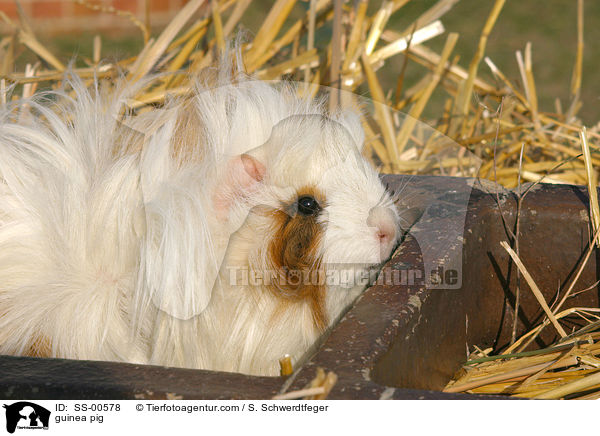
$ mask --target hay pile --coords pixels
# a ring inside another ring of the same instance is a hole
[[[545,313],[542,322],[516,340],[499,354],[491,355],[492,349],[481,350],[477,347],[463,367],[455,377],[445,388],[444,392],[461,392],[504,395],[519,397],[541,399],[600,399],[600,308],[592,307],[574,307],[561,310],[567,299],[579,293],[593,291],[599,283],[575,292],[575,287],[595,248],[600,242],[598,238],[600,233],[597,229],[573,278],[561,298],[550,307],[530,274],[518,255],[507,242],[501,242],[502,246],[509,254]],[[561,338],[550,346],[539,350],[525,351],[544,328],[553,327]],[[571,316],[579,317],[585,322],[583,327],[569,334],[562,327],[559,320]],[[598,199],[597,195],[592,196],[591,207],[592,222],[597,222],[594,217],[598,211]],[[513,327],[513,339],[515,338],[516,323]],[[519,292],[517,288],[517,301]]]
[[[387,24],[392,14],[400,13],[409,0],[385,0],[378,10],[369,12],[367,1],[317,0],[276,0],[258,32],[243,45],[243,59],[245,70],[261,79],[285,79],[304,82],[304,92],[317,93],[322,85],[334,88],[329,97],[332,110],[341,104],[345,94],[334,90],[362,93],[367,90],[375,103],[372,112],[364,114],[363,125],[367,134],[365,152],[382,171],[415,174],[475,175],[481,162],[478,174],[510,188],[527,181],[597,185],[595,166],[600,165],[600,124],[584,130],[579,118],[583,53],[583,0],[578,0],[577,46],[568,107],[562,108],[558,99],[554,113],[542,112],[538,107],[530,43],[518,55],[521,83],[512,83],[485,53],[487,39],[506,1],[495,0],[481,31],[478,47],[467,68],[462,68],[453,52],[459,34],[444,35],[443,17],[458,0],[440,0],[404,29],[391,29]],[[95,39],[93,58],[86,60],[88,67],[74,69],[75,73],[88,80],[96,76],[108,82],[123,73],[133,82],[160,72],[129,104],[134,113],[158,106],[171,94],[183,95],[191,92],[190,76],[213,64],[233,35],[253,0],[190,0],[156,38],[151,38],[148,24],[127,13],[100,7],[88,0],[74,0],[81,4],[128,17],[142,32],[146,45],[137,56],[111,63],[102,60],[101,39]],[[598,332],[597,309],[579,309],[579,314],[590,321],[590,328],[564,337],[561,342],[532,356],[521,351],[539,331],[535,329],[516,342],[501,357],[489,357],[483,352],[474,356],[465,374],[446,389],[457,391],[510,393],[515,395],[557,397],[570,394],[557,386],[568,381],[570,387],[586,379],[584,390],[600,387]],[[0,11],[0,18],[10,29],[0,40],[0,99],[5,102],[8,88],[16,84],[14,97],[31,95],[38,89],[60,86],[67,65],[45,47],[22,13],[19,21],[13,21]],[[424,135],[421,119],[433,93],[443,89],[445,103],[434,109],[436,134]],[[394,56],[402,57],[402,68],[395,72],[397,79],[394,89],[384,89],[378,76]],[[20,50],[31,50],[40,61],[15,74],[14,58]],[[425,66],[428,72],[412,87],[405,86],[406,71],[413,64]],[[427,158],[453,141],[460,146],[455,154],[433,162]],[[446,39],[440,54],[427,47],[427,42],[435,37]],[[485,68],[490,69],[496,79],[493,84],[481,78],[479,72]],[[596,228],[600,220],[598,203],[594,196],[592,220]],[[548,325],[566,313],[551,312],[543,325]],[[305,11],[297,21],[290,19],[291,12]],[[548,376],[557,373],[553,368],[561,368],[559,381]],[[516,350],[521,359],[507,359]],[[518,238],[513,236],[512,245],[517,247],[518,260]]]
[[[565,336],[552,346],[539,350],[524,352],[513,352],[522,349],[539,333],[541,325],[529,332],[500,355],[488,356],[489,350],[478,350],[472,354],[462,370],[445,388],[444,392],[461,392],[503,395],[526,398],[545,399],[600,399],[600,323],[597,315],[600,309],[594,308],[571,308],[557,314],[557,319],[574,314],[586,320],[596,319],[576,332]]]
[[[423,142],[418,133],[418,122],[435,89],[443,89],[447,97],[432,126],[481,159],[483,163],[478,175],[497,181],[507,187],[516,187],[520,181],[537,181],[547,174],[543,182],[584,184],[587,180],[578,133],[583,126],[579,119],[583,46],[583,1],[579,2],[578,44],[571,89],[571,103],[564,111],[558,103],[554,114],[538,111],[535,82],[531,64],[531,46],[527,45],[523,54],[517,53],[522,83],[511,83],[484,53],[488,37],[504,5],[504,0],[496,0],[483,27],[477,50],[466,69],[460,67],[452,53],[459,35],[448,33],[442,52],[437,53],[425,46],[428,39],[444,37],[443,17],[458,0],[441,0],[420,15],[414,23],[399,31],[386,26],[391,15],[402,12],[402,8],[410,0],[386,0],[379,9],[368,14],[367,0],[352,2],[333,0],[277,0],[255,36],[244,45],[244,62],[246,70],[262,79],[289,79],[306,82],[314,93],[318,85],[362,92],[364,83],[373,100],[382,103],[364,121],[369,146],[366,152],[384,172],[473,175],[460,166],[460,155],[434,166],[424,163],[425,157],[436,151],[436,147]],[[100,6],[87,0],[76,0],[79,4],[128,17],[141,31],[147,44],[136,57],[112,63],[102,62],[101,41],[97,39],[88,67],[74,69],[82,77],[112,78],[123,71],[132,81],[154,73],[168,73],[143,89],[130,106],[135,109],[159,105],[168,94],[190,93],[189,75],[175,74],[181,70],[194,73],[212,64],[228,40],[232,38],[247,9],[253,6],[252,0],[190,0],[158,37],[152,39],[147,25],[131,14]],[[45,47],[23,15],[16,23],[0,11],[0,18],[10,31],[0,39],[0,74],[2,90],[13,84],[23,85],[21,94],[28,96],[38,88],[59,86],[66,65]],[[396,89],[383,90],[377,73],[394,56],[403,56],[403,67],[398,71]],[[20,50],[32,50],[41,61],[20,73],[13,73],[15,54]],[[415,86],[403,87],[405,73],[413,62],[426,67],[429,71]],[[597,125],[587,131],[593,165],[600,164],[600,135]],[[490,68],[497,80],[489,84],[477,75],[481,68]],[[315,34],[329,29],[327,41],[315,40]],[[307,10],[302,19],[290,20],[290,13]],[[394,116],[396,110],[406,113],[407,117]]]

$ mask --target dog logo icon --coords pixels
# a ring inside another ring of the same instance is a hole
[[[17,428],[22,429],[48,429],[50,416],[51,412],[45,408],[34,403],[22,401],[8,405],[2,405],[6,410],[6,428],[9,433],[14,433]]]

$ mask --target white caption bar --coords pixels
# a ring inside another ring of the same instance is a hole
[[[562,401],[327,401],[166,401],[155,400],[101,401],[53,401],[43,400],[21,401],[2,400],[4,408],[0,414],[0,434],[31,435],[100,435],[141,434],[146,435],[213,434],[275,434],[279,436],[315,434],[418,434],[446,434],[452,430],[467,432],[475,428],[485,428],[487,433],[494,427],[501,429],[507,418],[522,432],[530,430],[540,433],[547,427],[555,434],[572,430],[572,420],[528,419],[532,416],[553,416],[551,408],[565,416],[583,416],[596,411],[597,403],[593,401],[576,402]]]

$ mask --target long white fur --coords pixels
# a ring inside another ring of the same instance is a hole
[[[107,95],[96,87],[89,91],[77,77],[68,81],[76,96],[73,100],[60,91],[45,101],[35,100],[19,103],[33,114],[16,121],[14,106],[4,107],[0,114],[0,354],[24,354],[40,336],[50,339],[52,356],[82,359],[113,360],[272,375],[278,374],[278,359],[288,353],[298,362],[320,336],[308,303],[294,303],[281,310],[281,299],[260,286],[230,286],[230,268],[269,269],[268,244],[276,236],[270,217],[252,213],[252,207],[263,205],[277,207],[305,186],[314,185],[326,195],[327,204],[319,218],[325,234],[319,250],[325,265],[378,263],[388,256],[394,241],[382,248],[367,220],[374,208],[385,209],[385,218],[397,226],[398,216],[375,171],[360,155],[363,138],[357,115],[343,112],[328,120],[321,103],[297,98],[291,86],[279,87],[240,76],[224,75],[216,88],[199,84],[192,101],[197,117],[197,143],[183,145],[203,159],[178,162],[170,151],[177,140],[177,122],[183,102],[177,100],[147,116],[123,121],[123,106],[133,89],[127,83]],[[266,177],[251,193],[234,194],[225,221],[214,212],[213,196],[225,183],[230,159],[248,152],[266,165]],[[326,312],[330,326],[364,287],[330,286],[326,294]],[[142,144],[139,152],[125,152],[133,144]]]

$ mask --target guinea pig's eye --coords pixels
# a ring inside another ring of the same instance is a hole
[[[317,201],[316,201],[314,197],[310,196],[303,196],[298,199],[297,203],[298,207],[298,212],[302,214],[307,216],[314,215],[319,212],[321,208]]]

